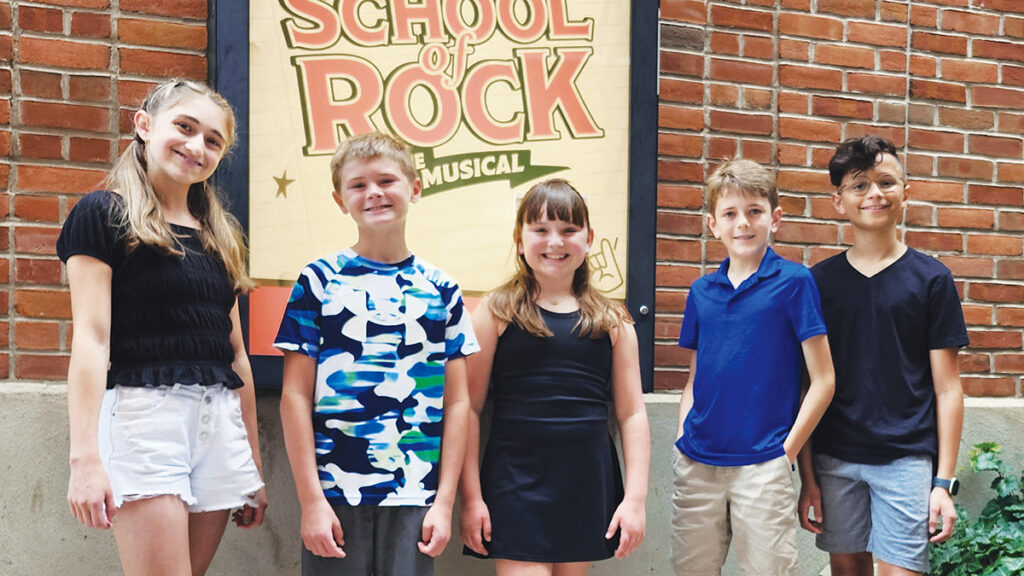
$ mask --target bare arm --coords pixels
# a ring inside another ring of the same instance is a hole
[[[422,532],[422,541],[418,543],[419,551],[434,558],[442,553],[451,535],[451,515],[460,474],[465,458],[467,427],[470,409],[467,389],[466,358],[461,357],[446,361],[445,368],[443,403],[443,426],[439,467],[438,487],[435,499],[423,521]]]
[[[793,426],[784,443],[785,452],[791,463],[795,462],[798,454],[804,446],[823,415],[832,399],[835,388],[835,376],[827,337],[822,334],[804,340],[801,345],[807,366],[810,383],[802,402]]]
[[[689,366],[689,371],[686,383],[681,396],[678,419],[676,439],[682,438],[685,419],[692,408],[694,400],[693,391],[693,387],[695,379],[697,354],[695,350],[685,349],[690,353]]]
[[[650,461],[650,431],[646,409],[642,394],[637,337],[633,325],[622,322],[613,334],[612,365],[612,391],[616,417],[621,435],[626,478],[623,502],[617,508],[605,537],[612,538],[617,529],[621,531],[620,543],[615,553],[616,558],[624,558],[632,553],[644,538],[646,515],[645,509]]]
[[[342,548],[344,544],[342,526],[323,493],[320,483],[315,454],[315,443],[312,422],[312,413],[317,365],[316,359],[299,352],[285,352],[280,412],[285,445],[301,508],[301,534],[303,542],[307,549],[314,554],[327,557],[345,557]]]
[[[238,390],[243,421],[255,464],[262,479],[263,471],[259,439],[254,385],[252,372],[241,329],[237,299],[230,313],[232,328],[230,339],[234,353],[232,367],[242,380],[244,386]],[[265,488],[261,488],[257,494],[257,507],[247,505],[235,514],[234,520],[237,526],[244,528],[256,527],[262,524],[267,501]]]
[[[69,369],[67,394],[70,432],[70,476],[68,494],[69,505],[74,517],[87,526],[107,529],[115,513],[114,502],[108,477],[102,465],[99,453],[97,428],[105,388],[110,352],[111,302],[112,269],[109,265],[91,256],[74,255],[67,262],[68,283],[70,287],[74,331]]]
[[[480,415],[486,400],[495,350],[500,332],[499,324],[490,313],[485,299],[475,309],[472,316],[474,330],[481,350],[467,359],[468,411],[466,449],[459,489],[462,502],[462,510],[460,518],[460,534],[465,545],[479,554],[486,555],[487,551],[482,544],[483,540],[490,541],[491,529],[489,512],[482,498],[479,473],[480,425]]]
[[[957,359],[958,350],[954,348],[930,350],[929,355],[936,400],[938,443],[937,477],[949,479],[953,477],[960,445],[960,441],[963,422],[963,392]],[[930,506],[929,532],[933,534],[931,542],[942,542],[951,536],[957,517],[951,496],[945,489],[936,487],[931,490]],[[941,531],[937,532],[940,517],[941,521]]]

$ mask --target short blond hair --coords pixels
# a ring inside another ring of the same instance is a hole
[[[775,178],[771,171],[759,164],[750,160],[739,158],[727,160],[713,172],[706,182],[706,207],[709,214],[714,215],[718,199],[729,190],[737,190],[748,194],[767,199],[773,212],[779,205],[778,191]]]
[[[342,170],[347,163],[353,160],[367,161],[377,158],[384,158],[394,161],[408,179],[410,183],[415,182],[417,178],[410,147],[403,141],[394,136],[380,132],[371,132],[353,136],[341,142],[332,157],[330,164],[334,189],[340,192]]]

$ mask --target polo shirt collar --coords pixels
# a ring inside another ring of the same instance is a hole
[[[754,284],[764,279],[778,274],[782,270],[783,259],[774,252],[769,245],[756,271],[741,284],[740,288],[749,285],[754,279]],[[710,281],[714,283],[722,284],[732,289],[732,284],[728,278],[728,271],[730,262],[730,258],[727,257],[722,263],[716,272],[710,276]]]

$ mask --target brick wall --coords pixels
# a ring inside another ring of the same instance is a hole
[[[5,0],[0,6],[0,216],[3,222],[0,226],[0,380],[65,380],[71,339],[70,304],[62,268],[55,254],[55,242],[62,220],[80,195],[93,189],[118,154],[121,132],[130,131],[131,115],[154,83],[171,76],[206,79],[207,5],[203,0],[65,0],[36,1]]]
[[[684,352],[675,346],[688,286],[699,276],[713,270],[724,257],[724,247],[706,232],[701,216],[702,180],[723,156],[743,156],[776,168],[784,216],[775,246],[782,256],[810,265],[843,249],[853,233],[830,206],[827,163],[837,142],[872,131],[890,138],[904,153],[911,185],[911,201],[905,216],[905,242],[942,260],[955,273],[972,345],[959,356],[966,394],[977,396],[1021,396],[1024,305],[1024,2],[1018,0],[763,0],[729,1],[661,0],[661,28],[657,269],[656,388],[679,388],[685,381]]]
[[[685,381],[681,352],[674,346],[688,285],[723,259],[722,244],[706,238],[700,211],[706,166],[725,156],[744,156],[777,168],[786,215],[776,243],[783,256],[811,264],[839,250],[850,233],[834,215],[827,199],[829,184],[824,167],[836,142],[877,129],[904,148],[912,183],[912,202],[907,214],[907,243],[939,256],[956,274],[971,334],[972,348],[961,355],[967,391],[972,395],[1019,396],[1024,365],[1024,261],[1021,257],[1024,205],[1024,3],[1016,0],[877,1],[865,0],[749,0],[745,2],[662,0],[659,156],[656,387],[677,388]],[[53,245],[62,220],[80,194],[93,188],[117,154],[132,112],[153,83],[171,75],[206,78],[206,2],[199,0],[14,0],[0,4],[0,331],[0,379],[64,380],[71,333],[69,298]]]

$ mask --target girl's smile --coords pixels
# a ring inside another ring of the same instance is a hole
[[[177,103],[153,115],[141,110],[136,114],[136,132],[145,143],[147,174],[156,190],[166,192],[169,188],[187,190],[190,185],[208,179],[217,167],[229,143],[225,134],[229,134],[226,115],[220,107],[207,97],[199,95],[185,97]]]
[[[577,268],[582,265],[589,251],[593,236],[592,231],[586,227],[557,219],[553,220],[548,219],[546,206],[541,209],[541,218],[524,226],[522,230],[522,237],[518,250],[539,280],[542,276],[553,277],[571,277]]]

